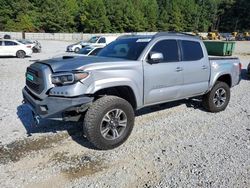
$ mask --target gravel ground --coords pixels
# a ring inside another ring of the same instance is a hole
[[[232,89],[232,96],[229,106],[224,112],[213,114],[205,112],[198,101],[188,100],[176,102],[141,110],[137,114],[134,130],[126,143],[119,148],[109,151],[102,151],[94,150],[88,142],[81,134],[81,125],[74,123],[65,123],[45,120],[37,127],[33,126],[31,119],[31,114],[27,107],[21,103],[22,99],[21,90],[24,85],[25,79],[24,74],[27,66],[37,59],[43,59],[62,54],[69,43],[54,41],[41,41],[44,51],[40,54],[33,54],[31,58],[22,59],[10,58],[0,58],[0,65],[1,69],[0,80],[1,89],[0,94],[0,187],[241,187],[250,187],[250,92],[250,80],[247,79],[243,69],[243,79],[239,85]],[[250,60],[250,42],[237,42],[235,55],[240,57],[244,70]]]

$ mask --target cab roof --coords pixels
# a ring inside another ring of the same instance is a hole
[[[149,38],[150,39],[166,36],[171,36],[190,38],[194,39],[194,38],[198,39],[200,37],[191,34],[179,32],[159,32],[154,35],[139,35],[135,34],[129,35],[123,35],[117,38],[118,39],[132,38],[141,39]]]

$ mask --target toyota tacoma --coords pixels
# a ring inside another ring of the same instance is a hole
[[[46,118],[48,119],[70,121],[82,121],[84,133],[89,141],[97,148],[106,150],[117,147],[126,141],[133,129],[136,110],[154,105],[184,99],[196,97],[201,97],[204,107],[207,111],[215,113],[225,110],[230,100],[230,89],[240,83],[241,64],[238,58],[230,57],[209,57],[202,41],[198,38],[186,34],[178,33],[167,33],[163,32],[152,36],[139,36],[123,37],[113,42],[103,49],[94,57],[80,57],[68,56],[36,62],[32,64],[27,68],[26,77],[26,85],[23,90],[24,102],[30,107],[33,112],[35,119]]]

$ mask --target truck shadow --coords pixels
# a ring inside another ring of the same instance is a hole
[[[40,125],[35,125],[32,114],[31,110],[29,109],[27,105],[23,104],[17,107],[17,115],[26,130],[27,137],[31,137],[34,135],[32,134],[41,133],[58,133],[63,131],[67,131],[68,135],[77,143],[87,148],[91,149],[95,149],[93,145],[84,137],[82,129],[82,123],[78,122],[66,122],[50,120],[41,120],[39,124]]]
[[[250,80],[250,76],[247,75],[247,70],[246,69],[242,69],[241,74],[242,81],[243,80]]]
[[[24,58],[18,58],[14,56],[1,56],[0,59],[16,59],[20,60],[23,59],[27,59],[31,58],[31,56],[27,56]]]
[[[156,105],[149,107],[141,109],[140,110],[136,112],[136,116],[140,116],[145,115],[150,113],[159,111],[175,107],[182,105],[186,105],[186,107],[196,109],[198,109],[202,111],[205,111],[203,107],[202,108],[201,98],[194,98],[190,99],[185,99],[177,101],[165,103],[158,105]]]
[[[26,130],[27,136],[28,137],[32,137],[33,134],[40,133],[58,133],[58,134],[63,131],[67,131],[68,135],[77,143],[84,147],[97,150],[84,136],[82,125],[82,122],[67,122],[48,120],[41,120],[39,124],[40,125],[35,125],[35,123],[33,119],[32,113],[28,106],[24,104],[23,104],[17,107],[17,115]],[[184,100],[157,105],[150,107],[144,108],[138,111],[137,111],[135,115],[138,116],[146,115],[150,113],[159,111],[167,109],[181,105],[186,104],[187,107],[192,108],[203,110],[200,101],[197,99],[191,99],[187,100]]]

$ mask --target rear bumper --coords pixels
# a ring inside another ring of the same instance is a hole
[[[66,111],[72,111],[77,109],[77,107],[81,107],[81,109],[83,109],[85,105],[87,110],[88,105],[92,103],[93,99],[93,98],[85,96],[74,98],[53,97],[48,97],[42,100],[35,97],[31,94],[27,88],[24,88],[22,91],[24,102],[24,103],[28,105],[35,115],[37,115],[41,118],[56,119],[63,119],[63,116]]]
[[[31,56],[33,52],[31,48],[30,50],[26,50],[26,52],[25,50],[26,56]]]

